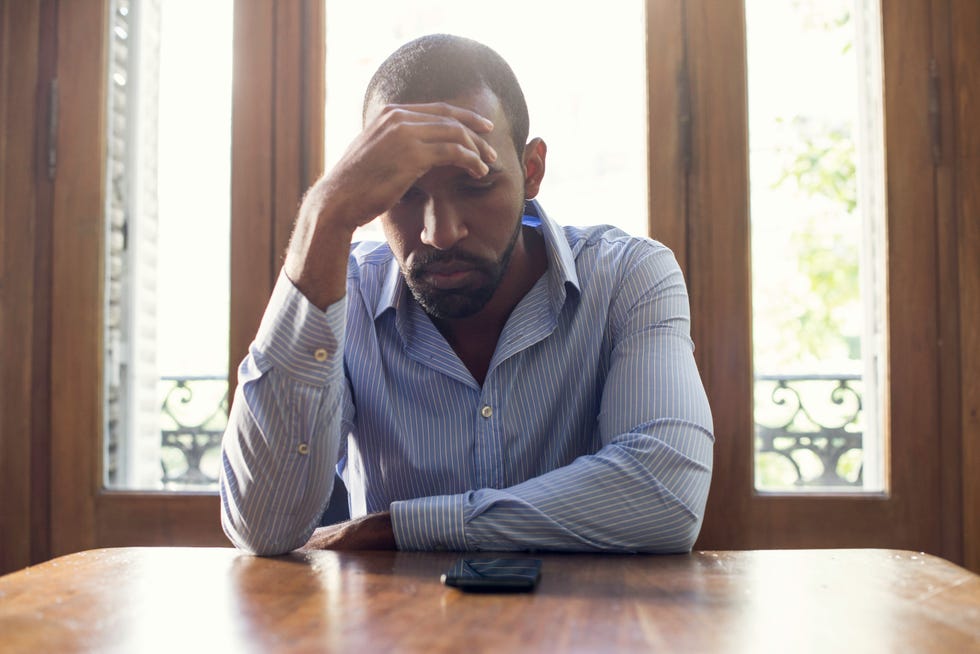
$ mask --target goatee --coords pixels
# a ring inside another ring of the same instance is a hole
[[[475,314],[485,307],[499,287],[506,272],[522,228],[522,221],[518,220],[516,227],[504,251],[498,260],[489,260],[458,249],[442,250],[432,249],[418,253],[407,270],[403,269],[404,278],[414,298],[431,317],[444,320],[465,318]],[[426,281],[431,265],[441,265],[462,264],[473,271],[478,280],[472,284],[455,288],[438,288]]]

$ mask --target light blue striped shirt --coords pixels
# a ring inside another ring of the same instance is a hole
[[[223,444],[221,490],[223,527],[236,546],[261,554],[284,553],[305,544],[329,499],[336,462],[349,489],[352,516],[389,509],[399,549],[623,551],[688,552],[699,532],[710,482],[713,440],[711,414],[695,363],[689,332],[689,304],[683,277],[671,251],[653,240],[631,237],[613,227],[563,228],[542,214],[540,225],[548,255],[548,269],[513,311],[501,335],[483,386],[478,384],[406,288],[387,244],[361,243],[352,247],[346,298],[320,312],[281,274],[257,335],[239,371],[239,382]]]

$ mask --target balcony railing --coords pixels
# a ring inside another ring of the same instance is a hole
[[[768,491],[766,480],[760,478],[760,470],[766,467],[780,469],[779,481],[770,485],[784,488],[815,489],[862,487],[863,483],[863,409],[861,376],[853,374],[806,374],[802,375],[760,375],[756,377],[755,394],[757,488]]]
[[[162,481],[166,489],[199,489],[216,485],[220,455],[220,443],[227,421],[228,406],[227,379],[222,376],[161,376],[161,390],[163,397],[161,408],[161,455]]]
[[[761,375],[756,378],[756,446],[757,468],[767,465],[782,469],[781,487],[822,490],[831,487],[861,487],[863,478],[862,388],[860,375],[810,375]],[[227,420],[228,403],[226,378],[217,376],[161,377],[162,405],[162,480],[166,488],[211,488],[217,483],[220,443]]]

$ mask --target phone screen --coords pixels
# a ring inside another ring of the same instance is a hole
[[[441,578],[444,584],[467,591],[488,592],[524,592],[534,590],[540,575],[541,560],[529,558],[471,558],[465,557],[458,560]]]

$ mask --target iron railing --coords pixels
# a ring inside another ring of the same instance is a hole
[[[801,488],[860,487],[863,482],[863,465],[858,464],[848,473],[841,461],[863,453],[861,376],[852,374],[760,375],[756,377],[756,457],[775,457],[792,474],[788,485]],[[218,376],[170,376],[161,378],[163,428],[161,434],[163,453],[161,458],[162,480],[166,487],[199,488],[216,484],[221,436],[227,422],[228,400],[226,378]]]
[[[216,484],[221,438],[227,423],[228,403],[228,390],[227,379],[222,376],[161,376],[162,403],[161,454],[162,481],[166,487],[171,488],[210,486]]]
[[[832,487],[861,487],[863,483],[863,433],[862,428],[863,408],[861,376],[854,374],[811,374],[793,375],[757,375],[755,387],[756,458],[757,470],[767,456],[775,458],[790,474],[790,486],[816,489]]]

